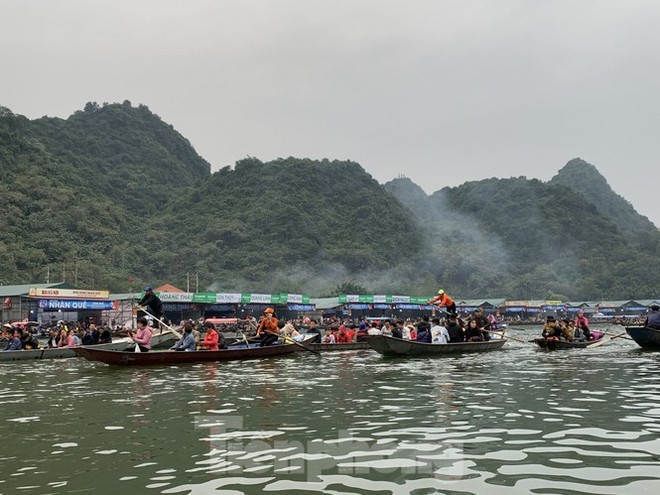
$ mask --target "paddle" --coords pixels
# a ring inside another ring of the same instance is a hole
[[[611,337],[607,336],[605,336],[598,340],[599,341],[592,342],[586,345],[587,348],[594,348],[603,345],[611,340]]]
[[[240,333],[243,338],[246,348],[248,348],[250,347],[247,338],[240,328],[237,327],[238,332]]]
[[[521,339],[516,338],[509,335],[505,335],[505,333],[503,332],[494,331],[486,330],[488,333],[492,334],[499,335],[508,340],[509,339],[518,342],[523,343],[527,343],[527,342]]]
[[[136,308],[141,311],[148,315],[152,318],[160,323],[171,331],[177,338],[181,338],[181,334],[172,327],[168,325],[150,313],[143,307],[138,305]]]
[[[296,345],[310,352],[321,355],[320,354],[320,352],[313,350],[292,339],[291,338],[291,342]],[[269,334],[274,335],[279,337],[279,334],[269,331],[264,329],[265,332]],[[286,338],[285,336],[285,340],[286,342]]]
[[[603,332],[604,334],[604,335],[612,337],[612,339],[617,338],[625,338],[623,339],[633,340],[633,339],[627,336],[626,337],[627,332],[623,332],[623,333],[616,336],[615,335]]]

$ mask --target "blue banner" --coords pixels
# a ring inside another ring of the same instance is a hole
[[[287,305],[287,309],[291,311],[311,312],[315,310],[315,305],[309,304],[302,304],[290,303],[288,304]]]
[[[347,304],[344,306],[348,309],[353,310],[366,310],[370,309],[370,305],[368,304],[350,303],[352,304]]]
[[[38,303],[38,307],[46,311],[53,310],[108,310],[113,309],[113,301],[85,300],[74,300],[66,299],[68,300],[52,299],[40,299]]]

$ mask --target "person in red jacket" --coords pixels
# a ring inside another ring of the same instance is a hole
[[[211,322],[207,321],[204,325],[206,329],[202,346],[206,349],[215,351],[219,350],[219,335],[214,326]]]
[[[453,299],[447,295],[443,289],[439,289],[437,295],[427,303],[430,304],[436,304],[440,308],[445,307],[447,313],[451,314],[456,315],[456,305]]]
[[[258,328],[256,336],[262,347],[268,346],[278,340],[279,337],[278,332],[278,321],[274,314],[274,310],[268,307],[265,311]]]
[[[336,343],[347,343],[352,341],[350,340],[349,339],[348,334],[348,330],[345,325],[341,325],[343,326],[340,326],[339,330],[335,338]]]

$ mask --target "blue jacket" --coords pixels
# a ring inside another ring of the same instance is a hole
[[[431,333],[425,328],[421,330],[420,330],[417,335],[416,341],[420,342],[431,343],[432,339]]]
[[[12,337],[7,344],[6,348],[3,350],[21,350],[23,347],[20,339],[16,337]]]
[[[194,336],[192,332],[184,333],[180,339],[171,349],[178,351],[195,351],[197,347],[197,344]]]
[[[660,329],[660,311],[653,311],[653,310],[648,314],[645,326],[652,328]]]

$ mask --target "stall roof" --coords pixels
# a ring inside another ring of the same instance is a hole
[[[493,307],[498,308],[505,305],[506,299],[502,298],[495,299],[489,299],[467,300],[459,300],[455,301],[458,306],[485,307]]]
[[[338,295],[334,297],[322,298],[311,298],[310,303],[314,305],[319,310],[336,308],[342,305],[339,301]]]
[[[43,284],[8,285],[0,285],[0,297],[28,296],[30,288],[37,288],[46,289],[50,288],[73,289],[77,288],[73,285],[65,282],[59,282],[61,283]]]

